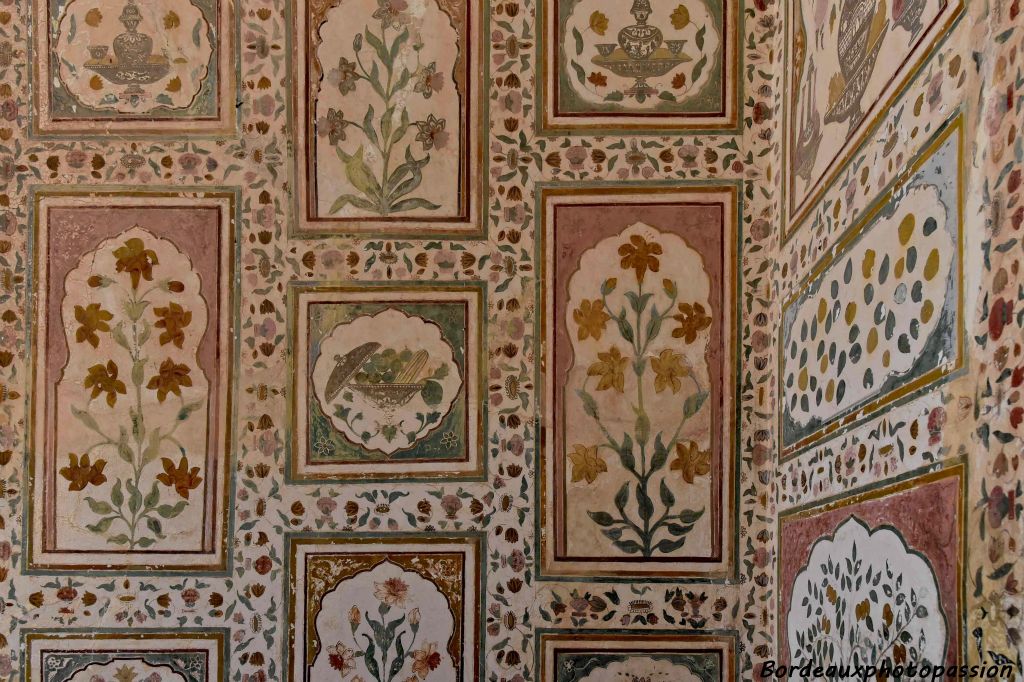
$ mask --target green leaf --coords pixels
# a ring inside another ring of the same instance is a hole
[[[633,453],[634,444],[631,437],[627,432],[623,437],[618,453],[622,464],[626,469],[635,470],[635,457]]]
[[[385,48],[380,38],[370,31],[367,25],[364,30],[363,34],[366,40],[376,52],[379,60],[386,65],[390,65],[389,53]]]
[[[693,526],[691,525],[683,525],[675,523],[668,523],[666,527],[669,533],[675,536],[682,536],[688,534],[692,530]]]
[[[183,500],[173,505],[161,505],[156,508],[156,512],[163,518],[168,519],[174,518],[180,514],[187,506],[187,502]]]
[[[120,433],[117,448],[119,457],[127,462],[132,463],[133,461],[133,453],[129,445],[129,436],[127,430],[122,426],[120,429]]]
[[[160,427],[156,427],[151,433],[146,447],[143,452],[142,459],[143,466],[155,460],[159,452],[159,447],[162,440],[160,433]]]
[[[661,479],[659,491],[661,502],[667,509],[671,509],[675,502],[675,497],[669,488],[664,478]]]
[[[144,500],[144,505],[147,510],[154,507],[158,504],[160,497],[160,492],[158,487],[158,483],[154,480],[150,491],[146,496]]]
[[[114,511],[111,505],[105,502],[97,500],[91,497],[86,497],[85,500],[93,513],[101,515],[112,513]]]
[[[96,524],[87,524],[86,528],[92,532],[99,534],[105,533],[110,527],[113,521],[120,517],[114,516],[109,516],[101,519]]]
[[[627,554],[633,554],[641,551],[642,547],[639,543],[633,540],[621,540],[613,542],[615,546]]]
[[[683,546],[686,540],[686,536],[675,540],[663,539],[656,544],[654,550],[665,554],[673,552],[677,550]]]
[[[677,518],[684,524],[693,524],[702,517],[704,513],[704,509],[698,510],[692,510],[684,509],[679,514]]]
[[[659,333],[664,319],[654,305],[651,310],[651,317],[646,327],[646,336],[649,341],[655,339]]]
[[[698,412],[708,396],[707,391],[701,391],[688,397],[684,403],[684,416],[687,418],[691,417]]]
[[[621,315],[615,319],[621,335],[626,342],[632,344],[635,338],[633,329],[626,318],[624,310]]]
[[[574,26],[572,30],[572,35],[575,43],[576,55],[578,56],[582,54],[583,49],[584,45],[583,38],[579,30]]]
[[[653,502],[650,497],[641,485],[636,486],[636,497],[638,505],[640,517],[644,520],[648,520],[653,517],[654,509]]]
[[[694,67],[691,77],[691,82],[696,83],[700,77],[707,63],[707,56],[703,55],[698,61]]]
[[[651,461],[651,470],[652,472],[660,470],[664,465],[667,460],[669,453],[663,444],[660,432],[655,438],[654,449]]]
[[[134,483],[130,480],[127,480],[126,485],[129,492],[128,505],[129,511],[134,514],[141,509],[143,498],[141,493]]]
[[[362,123],[363,132],[371,143],[375,146],[379,147],[379,140],[374,129],[374,117],[375,113],[373,105],[369,104]]]
[[[697,32],[695,39],[695,43],[698,49],[702,50],[704,45],[706,32],[706,26],[702,26]],[[692,81],[695,81],[697,77],[693,77]]]
[[[111,491],[111,502],[115,508],[119,508],[123,505],[124,499],[122,488],[122,483],[119,478],[115,483]]]
[[[156,535],[161,538],[164,537],[162,530],[162,526],[161,522],[157,519],[152,517],[147,517],[146,524],[150,531]]]
[[[577,389],[576,392],[578,396],[582,401],[585,414],[595,419],[598,419],[598,410],[596,401],[590,393],[583,389]]]
[[[421,391],[421,396],[426,404],[432,406],[440,404],[443,398],[444,391],[441,384],[432,380],[426,380]]]
[[[391,205],[390,212],[398,212],[416,209],[422,209],[435,210],[441,207],[440,205],[432,203],[422,198],[411,198],[401,200]]]
[[[588,511],[587,513],[594,522],[600,526],[605,527],[610,526],[616,521],[609,513],[600,511]]]
[[[156,540],[151,538],[142,538],[137,541],[137,545],[142,548],[146,548],[154,544],[155,544]]]
[[[119,545],[126,545],[130,543],[130,538],[125,534],[118,534],[120,535],[113,536],[107,539],[108,543]]]
[[[86,427],[95,431],[99,430],[98,424],[94,418],[85,410],[79,409],[72,406],[71,407],[72,414],[81,421]]]
[[[584,69],[574,60],[570,60],[570,64],[575,73],[577,80],[582,84],[586,85],[586,73]]]
[[[406,27],[396,38],[392,44],[389,53],[389,63],[393,63],[397,56],[402,46],[409,36],[409,32]]]
[[[364,148],[361,144],[354,154],[348,155],[338,147],[338,153],[344,163],[346,176],[350,184],[365,196],[379,202],[381,195],[381,188],[378,182],[372,175],[372,171],[366,163],[364,158],[365,152]]]
[[[628,500],[629,486],[628,482],[622,485],[614,499],[614,503],[616,507],[623,516],[625,516],[625,507]]]
[[[374,212],[378,211],[378,206],[362,198],[351,194],[347,194],[338,197],[329,209],[329,213],[333,214],[339,211],[350,203],[358,208],[365,210]]]
[[[650,420],[645,411],[637,415],[635,426],[635,430],[637,441],[641,447],[645,447],[650,435]]]

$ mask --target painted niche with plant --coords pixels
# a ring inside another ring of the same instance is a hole
[[[208,382],[197,360],[200,343],[206,329],[208,312],[189,259],[171,243],[135,226],[86,255],[68,276],[62,309],[68,346],[68,361],[58,388],[57,451],[59,476],[63,479],[62,504],[76,531],[91,545],[137,552],[163,543],[185,548],[199,541],[206,473]]]
[[[318,63],[324,71],[317,95],[315,125],[318,151],[315,169],[322,211],[338,216],[432,215],[458,205],[461,97],[453,75],[460,62],[460,40],[451,18],[432,0],[379,0],[375,3],[343,3],[328,11],[319,32]]]
[[[567,523],[580,548],[591,554],[598,545],[612,553],[649,557],[671,555],[679,551],[706,515],[713,467],[709,392],[710,376],[705,358],[712,325],[708,278],[700,255],[678,237],[638,223],[618,236],[606,239],[584,254],[570,282],[566,320],[575,356],[564,391],[564,441],[571,482],[567,491]]]

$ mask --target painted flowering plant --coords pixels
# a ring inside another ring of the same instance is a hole
[[[572,314],[579,341],[591,338],[601,343],[610,323],[618,338],[600,350],[588,368],[583,386],[576,390],[585,411],[605,437],[601,443],[576,443],[568,456],[572,466],[572,482],[594,483],[609,468],[602,452],[612,452],[627,478],[614,497],[614,509],[588,509],[589,517],[621,552],[647,557],[674,552],[681,548],[705,509],[691,509],[676,503],[680,480],[688,486],[711,472],[711,453],[695,441],[683,439],[686,424],[703,409],[708,395],[681,349],[697,342],[699,333],[709,328],[713,320],[700,302],[681,302],[677,282],[663,278],[660,288],[650,288],[647,274],[659,272],[662,245],[635,234],[619,246],[620,267],[627,275],[627,289],[613,302],[610,297],[622,286],[617,277],[604,280],[597,298],[582,300]],[[632,430],[620,435],[611,432],[613,420],[602,413],[592,391],[620,393],[634,415]],[[675,429],[653,433],[647,405],[652,387],[660,415],[675,412]],[[676,325],[670,332],[664,323],[674,321]]]
[[[327,647],[328,663],[339,673],[340,679],[345,679],[356,670],[359,660],[374,682],[391,682],[396,679],[405,682],[424,680],[442,664],[442,655],[436,642],[420,643],[418,647],[421,615],[418,608],[407,609],[410,586],[398,576],[374,583],[374,596],[378,602],[377,612],[362,611],[356,606],[351,607],[348,617],[352,637],[351,642],[339,641]],[[350,682],[368,682],[360,675],[355,675]]]
[[[138,237],[130,237],[114,250],[115,272],[90,276],[88,284],[102,301],[74,306],[76,353],[85,353],[91,363],[80,382],[89,399],[82,407],[71,406],[72,413],[95,438],[82,442],[80,452],[66,452],[67,462],[59,471],[72,493],[97,488],[97,492],[83,498],[96,518],[85,527],[110,543],[132,550],[148,548],[165,537],[163,521],[179,516],[190,502],[190,493],[204,481],[199,466],[191,466],[186,448],[176,437],[177,432],[206,401],[186,401],[181,390],[192,386],[193,367],[164,349],[183,348],[186,330],[192,323],[192,312],[175,301],[163,305],[153,297],[160,292],[160,299],[185,291],[184,283],[171,279],[154,279],[160,264],[157,253]],[[156,421],[163,415],[145,407],[155,398],[160,405],[177,399],[179,405],[169,422]],[[116,479],[108,489],[108,459],[117,457],[130,467],[130,474]],[[131,403],[126,419],[118,424],[115,409],[123,400]],[[131,365],[122,367],[124,354],[112,352],[118,347],[127,353]],[[112,296],[117,305],[105,308]]]
[[[411,97],[430,98],[445,87],[445,75],[438,71],[436,62],[420,63],[410,70],[405,53],[411,48],[418,63],[422,44],[410,32],[407,0],[378,0],[379,8],[372,16],[379,21],[379,33],[367,28],[355,36],[352,46],[353,58],[340,57],[337,68],[329,71],[325,79],[345,97],[355,92],[360,81],[370,87],[360,89],[357,98],[347,98],[353,109],[365,102],[367,107],[361,118],[350,118],[343,108],[331,108],[316,124],[319,136],[328,138],[344,165],[345,177],[355,192],[339,195],[328,210],[332,215],[349,205],[384,216],[417,209],[437,210],[440,206],[414,194],[422,181],[422,169],[430,163],[430,151],[445,148],[450,136],[445,118],[430,114],[423,120],[411,121],[405,102]],[[341,146],[353,129],[359,131],[363,141],[353,153],[346,152]],[[416,142],[424,156],[418,158],[413,149]]]

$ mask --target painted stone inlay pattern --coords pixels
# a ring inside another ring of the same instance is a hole
[[[553,128],[595,125],[635,127],[728,126],[735,116],[731,90],[734,86],[734,7],[728,0],[636,0],[632,2],[610,3],[593,0],[560,0],[542,8],[552,40],[547,46],[548,59],[545,86],[545,123]]]
[[[616,682],[640,680],[647,682],[721,682],[734,679],[733,642],[730,636],[702,635],[681,635],[655,630],[643,633],[616,633],[600,630],[570,632],[544,629],[539,635],[540,665],[537,678],[543,682]]]
[[[109,130],[131,134],[186,128],[193,133],[225,132],[233,127],[236,117],[232,90],[237,82],[231,7],[219,0],[169,0],[157,3],[128,0],[36,0],[36,49],[41,58],[34,63],[37,82],[47,84],[35,91],[36,106],[32,123],[36,134],[97,135]]]
[[[960,126],[956,124],[948,129],[912,167],[914,172],[902,186],[891,190],[860,220],[834,257],[785,305],[780,380],[783,390],[783,440],[787,452],[814,439],[820,430],[852,413],[870,411],[871,400],[894,398],[947,372],[958,364],[963,331],[960,310],[961,179],[959,169]]]
[[[894,483],[879,483],[849,495],[784,512],[780,519],[780,573],[782,606],[779,616],[782,655],[790,663],[882,666],[883,662],[921,665],[950,665],[959,660],[958,646],[964,636],[961,582],[963,575],[963,466],[959,464]],[[909,508],[922,515],[907,514]]]
[[[555,533],[550,567],[601,563],[592,570],[607,570],[612,557],[634,566],[675,560],[680,567],[693,557],[720,558],[723,552],[720,519],[726,436],[723,432],[722,395],[728,391],[728,360],[722,356],[731,325],[723,302],[731,267],[727,261],[728,206],[692,202],[658,208],[654,198],[651,206],[593,202],[556,205],[551,212],[555,257],[549,286],[555,297],[552,319],[554,342],[554,449],[552,462]],[[598,226],[584,237],[580,230],[588,218]]]
[[[481,472],[479,409],[480,382],[479,349],[480,292],[476,287],[452,286],[354,288],[300,285],[294,289],[293,308],[297,370],[295,375],[297,428],[294,443],[293,474],[297,476],[438,477],[477,475]]]
[[[834,3],[805,0],[788,4],[790,22],[787,29],[789,95],[787,105],[787,218],[783,229],[790,229],[790,221],[812,205],[810,197],[820,195],[827,178],[839,169],[860,135],[871,127],[870,115],[942,35],[952,19],[963,9],[959,0],[846,0]]]
[[[227,381],[222,373],[231,354],[226,340],[230,317],[231,205],[208,199],[195,206],[141,207],[130,198],[112,197],[92,208],[61,205],[56,196],[40,207],[38,296],[40,321],[47,323],[37,345],[41,366],[35,416],[39,488],[35,532],[41,541],[34,549],[38,563],[96,561],[133,563],[150,552],[159,565],[172,548],[176,556],[166,563],[216,565],[222,561],[224,463],[229,454]]]
[[[427,535],[420,537],[405,536],[390,540],[381,538],[373,544],[359,538],[297,536],[291,543],[292,583],[296,599],[289,679],[314,680],[355,676],[375,682],[403,679],[468,681],[477,677],[476,647],[480,540],[476,535],[442,537]]]
[[[223,631],[211,628],[202,632],[190,630],[167,632],[156,630],[141,634],[129,631],[114,631],[84,632],[74,629],[58,631],[27,631],[25,638],[25,656],[28,667],[24,679],[28,682],[170,682],[214,682],[222,679],[227,671],[224,659],[225,636]]]
[[[298,101],[306,132],[305,157],[302,167],[307,188],[304,215],[310,220],[365,231],[373,224],[394,229],[413,219],[461,230],[473,229],[479,159],[477,154],[480,62],[479,41],[472,41],[479,8],[462,0],[406,0],[386,3],[372,1],[311,3],[306,7],[309,35],[300,37],[308,52],[302,64],[308,97]]]

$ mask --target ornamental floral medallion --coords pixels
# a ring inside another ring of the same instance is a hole
[[[36,288],[39,325],[35,444],[38,495],[33,497],[33,564],[42,567],[108,565],[130,566],[142,560],[170,567],[219,566],[223,561],[224,466],[231,452],[226,420],[229,409],[224,362],[229,361],[231,208],[227,199],[209,198],[184,207],[180,200],[154,197],[155,206],[113,197],[92,207],[66,205],[67,197],[43,197],[40,205]]]
[[[960,643],[965,631],[962,627],[963,525],[963,466],[959,464],[892,484],[879,484],[840,499],[832,499],[784,512],[781,516],[780,576],[781,584],[780,633],[786,665],[810,661],[815,665],[908,665],[955,665],[960,659]]]
[[[611,3],[594,0],[560,0],[542,8],[548,30],[546,74],[544,81],[544,127],[557,129],[578,127],[638,128],[727,127],[735,124],[735,9],[728,0],[639,0]]]
[[[720,682],[735,679],[735,639],[730,636],[708,635],[682,635],[654,630],[643,634],[593,630],[571,633],[554,630],[542,630],[539,635],[541,668],[538,672],[541,682]]]
[[[307,32],[296,41],[306,50],[299,56],[300,92],[297,102],[303,141],[299,158],[302,215],[311,225],[300,225],[300,229],[336,231],[401,231],[410,229],[463,232],[479,231],[480,113],[479,90],[482,71],[478,7],[464,0],[420,0],[335,2],[300,2]]]
[[[961,364],[964,332],[961,318],[962,232],[961,124],[958,120],[942,130],[909,168],[906,182],[890,189],[859,219],[807,282],[784,304],[779,383],[783,398],[781,438],[784,457],[790,457],[840,426],[845,427],[886,405],[953,373]]]
[[[35,122],[38,133],[98,134],[104,130],[135,132],[165,130],[182,121],[189,121],[189,131],[224,130],[233,123],[233,104],[226,99],[235,80],[231,61],[233,40],[229,10],[218,0],[162,0],[156,3],[133,0],[72,0],[66,4],[50,0],[38,0],[42,14],[52,19],[50,26],[43,24],[38,40],[39,53],[51,56],[36,63],[40,81],[50,85],[38,94],[39,114]]]
[[[293,636],[290,649],[289,680],[363,679],[368,682],[387,682],[410,679],[460,682],[478,679],[477,640],[478,635],[481,541],[478,535],[441,536],[427,534],[411,537],[381,538],[297,535],[290,540]]]
[[[295,387],[295,430],[292,474],[298,478],[349,477],[443,477],[480,475],[480,429],[479,318],[482,295],[478,287],[454,286],[353,288],[324,285],[293,286],[292,307],[296,356]]]
[[[25,635],[26,665],[24,680],[32,682],[214,682],[225,678],[228,669],[224,658],[227,639],[224,631],[211,628],[202,631],[182,630],[172,632],[152,631],[141,634],[129,631],[82,631],[71,629],[56,631],[27,631]]]
[[[787,210],[783,228],[791,233],[837,173],[862,138],[874,125],[872,115],[885,100],[896,93],[937,40],[941,39],[965,6],[960,0],[843,0],[837,3],[803,0],[787,3],[787,77],[789,84],[786,112]]]
[[[619,570],[664,572],[693,570],[689,562],[699,559],[715,571],[727,561],[722,535],[729,440],[724,399],[730,394],[729,315],[726,299],[732,270],[731,260],[729,191],[716,195],[642,197],[651,204],[595,198],[576,195],[562,204],[557,196],[548,210],[550,248],[545,265],[551,281],[549,338],[553,340],[554,355],[548,381],[554,415],[553,451],[546,453],[552,536],[545,554],[547,570],[615,575]]]

